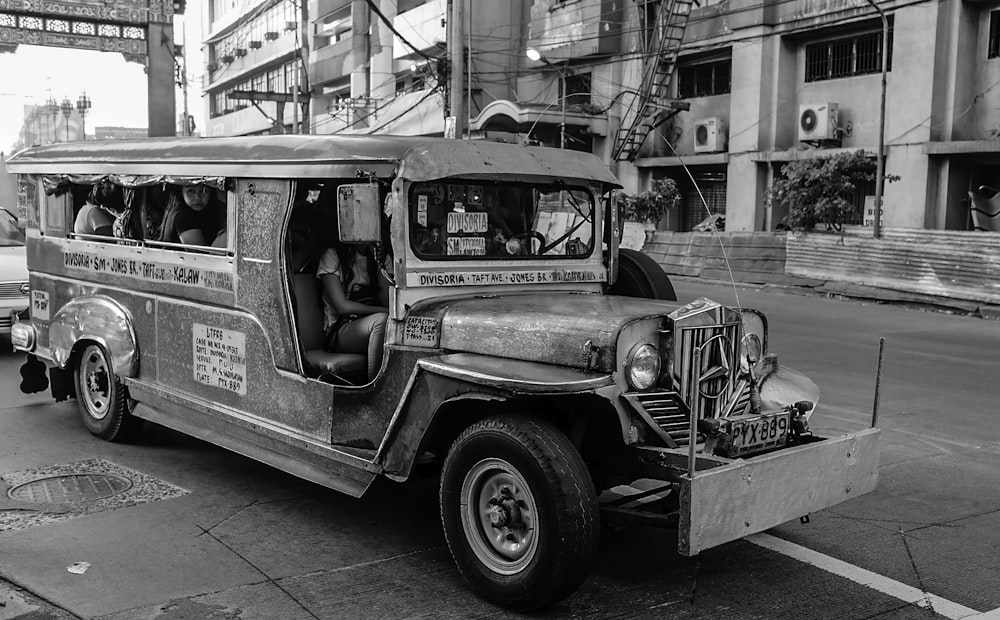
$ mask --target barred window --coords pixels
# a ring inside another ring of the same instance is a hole
[[[987,58],[990,59],[1000,57],[1000,10],[995,10],[990,12],[990,17],[989,34]]]
[[[731,92],[731,59],[726,59],[678,66],[678,98],[688,98],[727,94]]]
[[[877,73],[881,71],[882,39],[882,31],[873,31],[814,43],[806,44],[805,81],[810,82]],[[891,71],[892,55],[893,33],[891,27],[889,31],[887,69]]]

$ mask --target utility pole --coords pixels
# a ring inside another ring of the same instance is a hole
[[[182,22],[182,48],[183,52],[181,60],[181,69],[182,73],[181,82],[183,102],[183,115],[182,136],[191,136],[190,123],[190,119],[188,103],[188,76],[186,59],[188,48],[186,42],[186,24]]]
[[[448,49],[451,62],[450,86],[451,112],[450,116],[455,119],[455,139],[462,139],[465,132],[465,123],[463,107],[464,89],[464,47],[463,0],[451,0],[450,29],[447,41]]]
[[[888,20],[883,10],[872,0],[866,0],[875,9],[882,21],[881,86],[878,147],[877,157],[876,186],[873,226],[873,237],[877,239],[881,237],[883,204],[884,196],[885,160],[885,128],[886,106],[887,70],[888,42]]]

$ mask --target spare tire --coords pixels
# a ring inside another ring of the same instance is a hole
[[[627,296],[674,301],[678,300],[674,289],[667,275],[656,261],[640,251],[629,249],[620,249],[618,277],[615,283],[606,290],[609,295]]]

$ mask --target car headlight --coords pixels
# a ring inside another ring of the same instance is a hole
[[[648,343],[640,343],[633,348],[628,355],[625,366],[627,380],[632,388],[638,390],[646,390],[655,384],[659,376],[660,366],[660,358],[656,347]]]

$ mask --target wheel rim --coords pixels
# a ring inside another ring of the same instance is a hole
[[[110,371],[103,353],[95,347],[88,347],[85,351],[80,364],[80,370],[83,386],[82,395],[87,411],[91,417],[97,420],[103,420],[110,410],[111,400],[111,378]]]
[[[538,544],[536,501],[526,481],[514,467],[502,459],[490,458],[480,461],[469,470],[462,484],[460,507],[465,534],[471,548],[479,561],[490,570],[499,574],[510,575],[523,570],[534,558]]]

